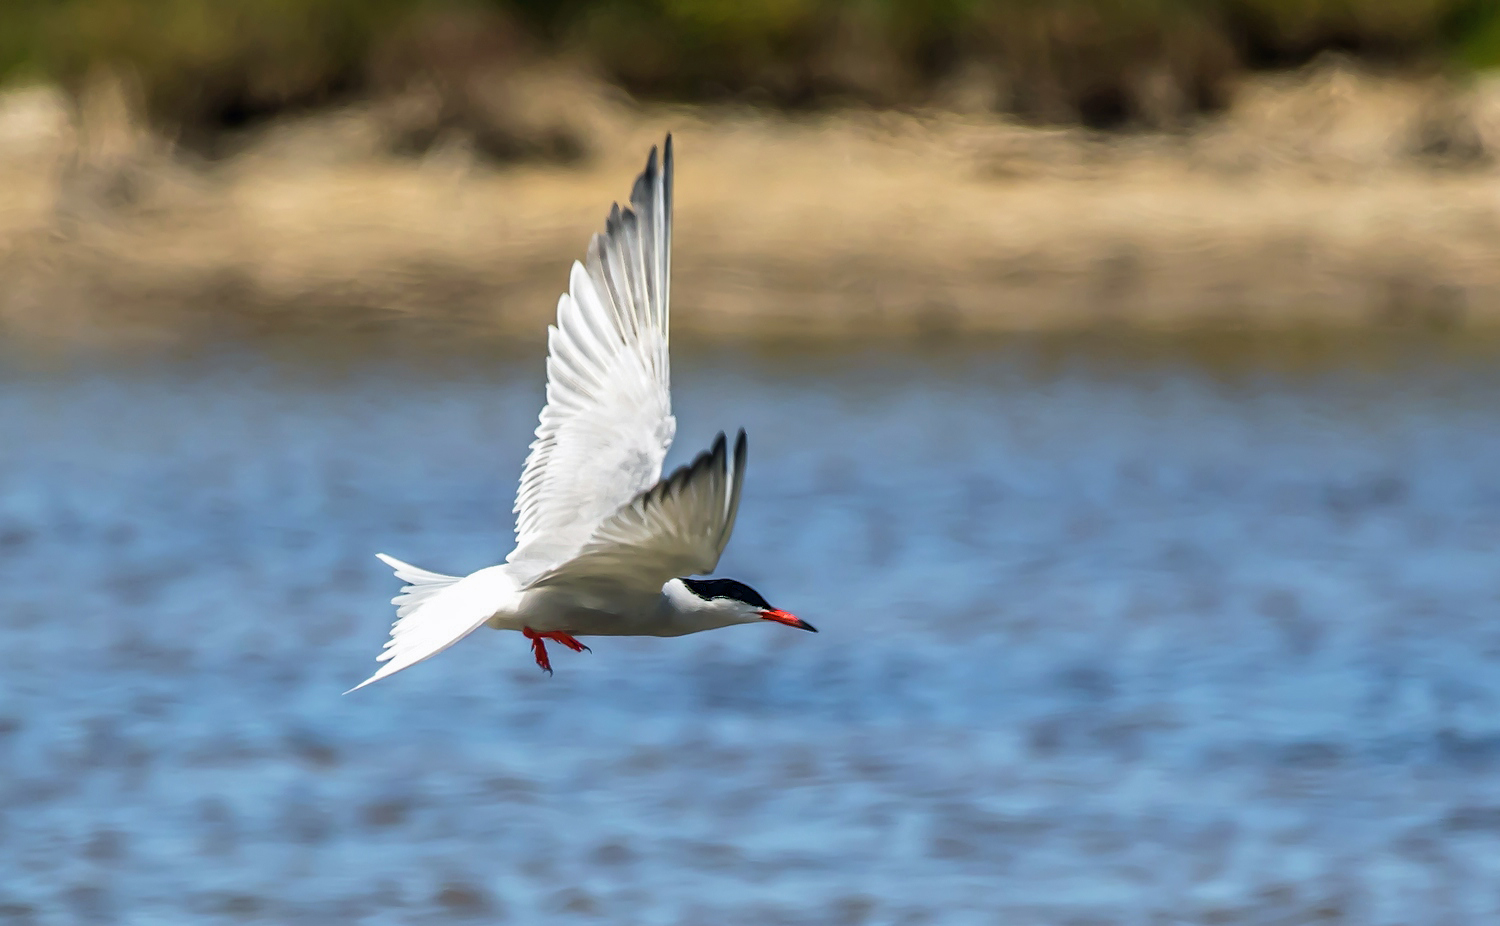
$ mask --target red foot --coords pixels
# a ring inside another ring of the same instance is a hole
[[[582,652],[586,651],[591,652],[591,649],[570,635],[559,632],[547,632],[539,635],[564,645],[575,652]]]
[[[543,640],[543,637],[528,627],[523,627],[523,634],[530,640],[534,657],[539,667],[551,675],[553,672]]]
[[[553,672],[544,642],[550,639],[563,645],[575,652],[592,651],[569,634],[554,631],[542,632],[535,631],[529,627],[523,627],[523,635],[531,641],[532,651],[538,666],[550,674]]]

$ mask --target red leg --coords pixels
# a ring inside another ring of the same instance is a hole
[[[591,651],[591,649],[570,635],[559,632],[541,632],[538,636],[560,643],[575,652]]]
[[[538,666],[550,675],[553,673],[544,642],[545,635],[537,633],[529,627],[523,627],[523,633],[531,642],[532,651]]]

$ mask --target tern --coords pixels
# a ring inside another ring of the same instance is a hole
[[[655,146],[633,188],[628,209],[613,205],[603,233],[593,235],[583,263],[575,261],[548,338],[546,402],[524,467],[516,502],[516,546],[503,563],[460,577],[429,572],[384,554],[376,554],[406,585],[394,599],[397,617],[379,660],[385,664],[354,691],[436,655],[484,626],[523,633],[540,668],[552,674],[546,640],[583,652],[580,636],[632,635],[673,637],[732,625],[768,621],[816,632],[814,627],[732,578],[696,578],[713,572],[735,526],[746,465],[746,433],[741,429],[731,446],[723,433],[696,459],[662,479],[662,466],[677,429],[670,405],[669,348],[670,255],[672,228],[673,148],[668,134],[659,167]]]

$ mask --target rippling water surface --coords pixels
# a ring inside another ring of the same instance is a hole
[[[484,631],[434,661],[346,698],[381,647],[397,583],[371,555],[380,550],[444,572],[472,571],[509,551],[511,494],[541,399],[539,357],[326,359],[316,351],[226,350],[144,360],[5,358],[0,379],[0,922],[535,922],[566,916],[645,924],[850,924],[1483,923],[1500,912],[1500,375],[1485,361],[1414,355],[1378,366],[1334,360],[1311,369],[1223,372],[1190,357],[1123,364],[1014,349],[919,355],[686,353],[677,360],[678,463],[723,429],[748,428],[752,459],[737,533],[720,568],[820,627],[821,635],[753,625],[673,640],[594,639],[592,655],[554,650],[555,678],[537,671],[520,636]]]

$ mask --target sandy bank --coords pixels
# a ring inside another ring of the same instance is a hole
[[[12,92],[0,107],[0,323],[12,330],[71,335],[125,327],[212,328],[230,319],[268,324],[411,314],[465,320],[534,335],[551,315],[568,267],[661,134],[675,131],[679,150],[675,325],[682,331],[724,337],[801,331],[901,335],[1087,328],[1111,323],[1152,327],[1411,324],[1492,326],[1500,320],[1500,121],[1494,93],[1369,78],[1337,67],[1246,87],[1230,114],[1189,134],[1116,137],[1020,127],[992,117],[850,113],[793,119],[749,112],[640,108],[602,97],[589,100],[595,156],[578,165],[487,165],[458,137],[413,160],[381,150],[381,113],[363,106],[272,127],[242,139],[236,154],[216,162],[193,161],[134,125],[123,102],[103,93],[76,113],[48,90]]]

